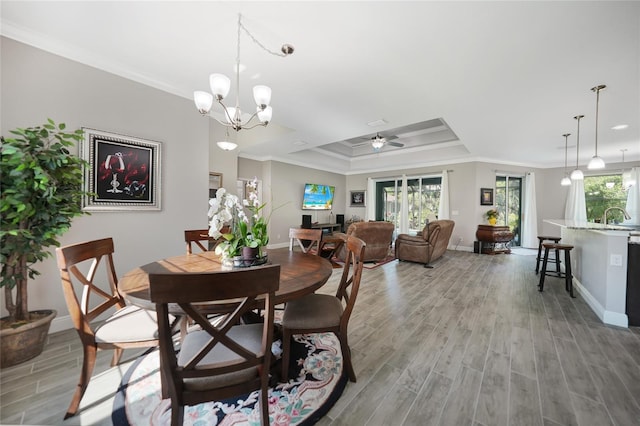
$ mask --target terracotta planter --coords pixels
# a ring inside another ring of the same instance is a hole
[[[45,316],[27,324],[14,329],[4,329],[0,330],[0,347],[1,351],[0,358],[0,367],[3,368],[18,364],[33,358],[42,353],[51,323],[57,314],[56,310],[41,310],[32,312],[46,315]]]

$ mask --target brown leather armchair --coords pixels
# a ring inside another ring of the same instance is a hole
[[[368,222],[355,222],[350,225],[347,230],[346,235],[351,235],[363,240],[366,244],[366,248],[363,261],[367,262],[383,260],[388,256],[392,241],[395,227],[393,223],[382,221],[370,221]],[[344,261],[346,254],[346,248],[344,245],[338,252],[337,257]],[[339,236],[339,233],[333,236]],[[346,240],[346,236],[343,238]]]
[[[395,245],[395,255],[397,259],[422,263],[427,267],[431,261],[436,260],[444,254],[447,248],[455,223],[453,220],[437,220],[428,223],[418,235],[414,236],[406,234],[401,234],[396,238]]]

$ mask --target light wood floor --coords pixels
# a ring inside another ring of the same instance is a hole
[[[640,328],[620,329],[603,325],[580,296],[570,300],[560,279],[548,277],[543,294],[537,291],[537,277],[534,272],[535,256],[503,255],[492,256],[450,251],[427,270],[420,265],[396,261],[364,272],[362,287],[350,325],[350,339],[358,382],[348,384],[341,398],[319,425],[545,425],[640,425]],[[1,424],[109,424],[114,394],[128,364],[109,369],[110,352],[101,353],[98,366],[77,416],[64,422],[62,420],[76,382],[81,360],[79,340],[73,331],[51,335],[44,353],[32,362],[0,371]],[[330,281],[321,291],[329,293],[334,290],[341,270],[336,268]],[[132,359],[137,354],[124,352]]]

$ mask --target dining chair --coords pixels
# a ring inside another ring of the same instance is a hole
[[[268,385],[274,327],[274,297],[279,287],[280,265],[270,265],[229,271],[201,273],[165,273],[149,275],[151,301],[155,302],[160,336],[160,363],[163,392],[171,401],[171,425],[182,425],[184,413],[184,406],[233,397],[255,390],[260,390],[259,399],[262,426],[269,425],[268,402]],[[178,354],[172,337],[169,304],[176,305],[195,322],[198,327],[192,327],[181,342]],[[205,302],[217,303],[227,315],[220,320],[212,323],[198,306]],[[263,307],[263,323],[240,324],[242,316],[258,306]]]
[[[217,239],[209,236],[209,229],[198,229],[194,230],[185,230],[184,235],[186,246],[186,253],[191,255],[193,251],[192,244],[194,244],[200,249],[204,252],[205,251],[214,250],[215,246],[223,240],[222,237]],[[225,226],[219,231],[223,234],[229,232],[229,227]],[[204,245],[203,242],[207,242],[207,246]]]
[[[322,229],[289,228],[289,237],[290,241],[289,250],[294,250],[294,242],[300,247],[303,253],[309,253],[320,254],[320,245],[322,237]]]
[[[355,304],[361,280],[366,243],[357,237],[348,236],[345,243],[347,252],[340,283],[335,296],[331,295],[313,293],[290,301],[286,305],[281,323],[283,336],[282,371],[282,381],[287,383],[291,341],[292,335],[322,332],[332,332],[336,334],[340,341],[342,355],[349,378],[352,382],[356,382],[356,377],[352,364],[348,342],[348,323]]]
[[[154,347],[158,345],[158,331],[155,313],[133,306],[126,306],[125,301],[117,289],[118,280],[113,262],[114,245],[111,237],[97,240],[69,245],[56,249],[57,261],[61,277],[64,296],[73,324],[77,331],[83,346],[83,362],[79,380],[66,414],[65,419],[75,415],[91,378],[95,363],[98,349],[114,349],[111,366],[118,364],[125,348],[133,348]],[[103,321],[93,321],[112,307],[117,310]],[[96,276],[107,280],[109,289],[105,290],[97,284]],[[170,321],[176,322],[173,316]]]

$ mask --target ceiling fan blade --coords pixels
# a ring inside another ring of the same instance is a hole
[[[388,145],[398,147],[403,147],[404,145],[403,143],[397,142],[387,142]]]

